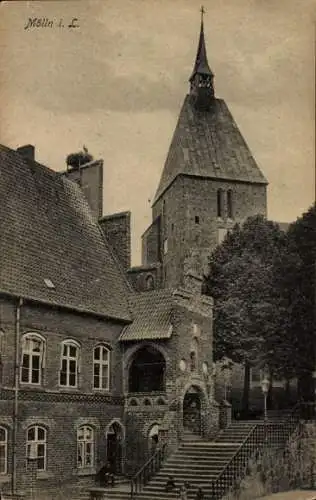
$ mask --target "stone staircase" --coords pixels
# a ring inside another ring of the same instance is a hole
[[[197,488],[202,486],[206,500],[213,498],[221,499],[228,487],[232,486],[232,476],[233,468],[238,465],[241,456],[243,458],[240,471],[243,471],[250,456],[258,447],[285,443],[297,425],[299,417],[292,410],[269,412],[268,420],[265,424],[262,420],[234,421],[226,428],[219,432],[213,441],[207,441],[186,430],[182,442],[177,450],[164,461],[161,468],[143,488],[142,491],[134,494],[133,500],[166,500],[178,498],[179,489],[184,482],[191,483],[187,499],[191,500],[195,498]],[[131,500],[130,481],[122,478],[120,484],[116,484],[114,488],[107,488],[105,499],[110,500]],[[164,487],[169,476],[173,476],[176,486],[176,491],[166,493]],[[70,500],[89,500],[87,489],[78,496],[74,495]]]
[[[160,470],[149,482],[139,494],[135,495],[135,499],[144,500],[169,500],[173,498],[179,498],[178,493],[179,489],[184,482],[190,482],[188,498],[194,499],[198,487],[202,487],[207,499],[211,496],[211,481],[217,477],[236,452],[256,423],[243,421],[241,422],[234,422],[230,426],[219,433],[214,441],[206,441],[190,432],[186,431],[182,442],[176,452],[169,456]],[[107,489],[106,498],[109,500],[130,500],[130,483],[126,482],[111,488]],[[164,489],[167,480],[169,476],[173,476],[176,486],[176,491],[166,493]],[[80,496],[72,500],[88,500],[89,497],[87,493],[82,492]]]

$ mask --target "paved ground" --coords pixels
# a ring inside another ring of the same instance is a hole
[[[316,490],[294,490],[296,491],[283,492],[261,497],[257,500],[316,500]]]

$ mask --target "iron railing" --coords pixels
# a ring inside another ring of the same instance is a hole
[[[239,481],[247,474],[247,468],[250,458],[257,454],[265,446],[270,445],[279,446],[284,445],[287,440],[298,424],[300,418],[301,410],[300,405],[296,405],[289,413],[286,418],[282,419],[282,423],[265,421],[255,424],[239,447],[234,455],[218,476],[211,484],[211,500],[218,500],[228,492]]]
[[[166,455],[166,448],[167,446],[165,442],[162,446],[157,448],[155,452],[136,474],[132,477],[131,481],[131,485],[130,496],[133,500],[135,497],[143,488],[153,476],[155,474],[160,470],[163,461]]]

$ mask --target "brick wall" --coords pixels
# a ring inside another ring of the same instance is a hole
[[[128,439],[127,451],[129,464],[134,464],[134,472],[145,460],[148,453],[148,432],[151,424],[157,423],[167,432],[167,441],[169,453],[176,448],[182,436],[183,402],[186,393],[192,386],[199,391],[202,404],[202,431],[205,437],[209,438],[217,432],[219,424],[219,407],[214,398],[214,390],[212,378],[212,300],[208,297],[192,294],[182,291],[177,291],[174,296],[174,303],[171,314],[172,334],[169,340],[163,341],[156,340],[131,343],[126,343],[124,353],[124,392],[126,399],[126,408],[125,419]],[[127,385],[129,368],[135,354],[139,348],[145,346],[159,348],[163,354],[166,362],[165,373],[165,391],[161,395],[166,404],[157,406],[158,396],[154,399],[151,393],[137,393],[129,394]],[[195,334],[197,337],[197,357],[195,370],[190,369],[190,354]],[[152,404],[145,405],[146,398],[152,400]],[[207,365],[208,371],[204,371]]]
[[[131,212],[124,212],[122,213],[118,213],[111,215],[105,216],[99,220],[99,224],[107,239],[113,249],[121,264],[125,272],[130,268],[131,262]]]
[[[161,261],[161,244],[160,240],[161,230],[161,218],[159,215],[153,222],[150,227],[146,230],[142,236],[142,265],[147,266],[147,265],[157,263]]]
[[[93,348],[100,343],[105,343],[111,350],[111,360],[112,364],[111,377],[111,395],[120,395],[122,386],[121,363],[121,353],[118,338],[125,324],[117,323],[87,315],[76,314],[65,310],[33,305],[29,303],[22,306],[21,311],[20,331],[21,335],[30,332],[39,333],[46,341],[45,366],[43,373],[43,389],[52,390],[59,390],[58,383],[58,374],[60,366],[61,342],[67,339],[73,339],[81,345],[80,353],[81,367],[79,375],[79,390],[85,392],[92,393]],[[15,357],[15,302],[3,298],[0,302],[0,315],[1,327],[4,332],[2,360],[2,386],[13,387],[14,373],[13,361]]]
[[[37,486],[54,486],[59,482],[77,480],[80,473],[76,463],[77,458],[77,428],[81,425],[89,425],[94,429],[95,455],[95,467],[99,467],[106,457],[106,430],[113,419],[124,421],[124,407],[122,397],[122,360],[118,338],[124,325],[118,322],[110,321],[87,315],[80,315],[69,311],[26,303],[21,307],[20,335],[29,332],[39,333],[46,341],[45,363],[43,369],[43,384],[39,386],[20,384],[18,412],[17,457],[18,488],[28,488],[29,480],[29,472],[26,466],[26,436],[27,428],[32,425],[39,425],[47,429],[47,471],[38,473]],[[15,315],[16,301],[1,297],[0,304],[0,324],[4,334],[2,349],[3,372],[0,403],[0,424],[8,430],[8,458],[9,474],[1,479],[0,483],[9,485],[12,462],[13,392],[15,348]],[[63,388],[58,385],[58,374],[60,366],[61,342],[70,338],[77,341],[81,346],[79,382],[78,388]],[[101,342],[111,347],[111,383],[109,391],[93,390],[93,347]],[[96,468],[85,471],[90,477]]]
[[[149,266],[139,266],[130,268],[127,273],[127,278],[134,290],[139,291],[149,291],[149,290],[161,288],[162,284],[162,269],[160,263],[156,264],[153,264]]]
[[[81,166],[79,169],[73,169],[63,173],[67,178],[79,184],[88,202],[93,215],[96,220],[102,216],[103,210],[103,160],[97,160]]]
[[[246,218],[260,213],[266,215],[266,185],[260,185],[214,180],[195,177],[179,176],[153,207],[153,219],[161,215],[161,252],[163,256],[163,272],[166,286],[174,287],[183,284],[183,271],[185,259],[192,256],[192,251],[197,250],[197,266],[201,271],[205,271],[208,256],[218,243],[223,234],[223,230],[231,229],[235,223],[244,221]],[[223,189],[222,217],[217,217],[217,189]],[[227,219],[227,193],[230,189],[232,193],[233,219]],[[167,239],[167,251],[164,243]]]

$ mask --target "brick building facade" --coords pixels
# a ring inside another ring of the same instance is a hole
[[[37,456],[37,487],[73,481],[83,477],[93,478],[100,465],[109,460],[117,473],[131,474],[136,471],[160,441],[167,440],[170,451],[176,447],[185,433],[212,436],[219,427],[219,407],[214,396],[212,349],[212,300],[203,294],[202,285],[207,256],[234,224],[253,214],[266,212],[266,183],[224,102],[215,97],[212,73],[207,62],[202,21],[197,56],[190,82],[190,91],[184,102],[152,208],[153,221],[142,237],[142,266],[131,267],[130,212],[103,216],[103,162],[97,159],[57,173],[35,162],[33,147],[24,147],[16,151],[0,146],[0,254],[0,336],[1,358],[0,445],[0,483],[7,488],[28,488],[30,477],[28,470],[31,456]]]

